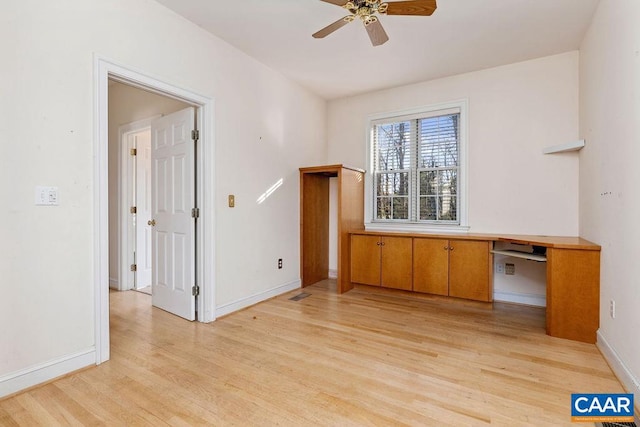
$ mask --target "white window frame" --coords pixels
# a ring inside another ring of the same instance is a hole
[[[381,231],[437,232],[465,232],[469,230],[468,219],[468,99],[454,101],[391,112],[374,114],[367,117],[366,130],[366,141],[365,145],[367,172],[365,182],[365,226],[366,230]],[[460,114],[459,125],[459,167],[458,171],[459,189],[459,224],[444,223],[440,224],[429,222],[393,220],[375,221],[375,197],[373,141],[373,126],[382,120],[400,120],[409,116],[432,116],[440,111],[444,113],[453,109],[459,110]]]

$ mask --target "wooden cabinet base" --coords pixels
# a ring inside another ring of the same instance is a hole
[[[599,300],[600,252],[549,248],[547,252],[547,293],[546,326],[547,334],[556,337],[591,343],[595,343],[597,330],[599,326]]]
[[[383,266],[383,270],[394,271],[394,279],[389,283],[404,283],[393,287],[412,290],[417,295],[440,295],[465,299],[465,301],[485,301],[490,303],[493,298],[493,257],[491,248],[494,241],[542,247],[546,248],[546,332],[550,336],[595,344],[600,314],[600,246],[578,237],[530,236],[510,235],[464,235],[464,237],[440,234],[387,233],[360,231],[352,233],[352,238],[375,237],[374,241],[382,242],[386,239],[413,239],[412,250],[396,250],[395,255],[403,259],[403,265],[390,261]],[[377,268],[377,256],[369,256],[356,244],[352,247],[351,260],[355,274],[351,276],[352,286],[356,283],[381,284],[376,280],[371,280],[363,273],[371,273],[368,268]],[[397,278],[401,276],[396,272],[405,270],[406,281],[413,279],[412,287]],[[385,272],[378,269],[373,271],[373,277],[385,276]],[[390,249],[396,246],[389,244]]]

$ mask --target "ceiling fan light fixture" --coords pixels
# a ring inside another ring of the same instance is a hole
[[[378,19],[376,16],[368,15],[366,16],[362,16],[361,18],[365,26],[366,26],[378,21]]]
[[[348,10],[349,15],[323,28],[312,35],[315,38],[323,38],[359,17],[363,23],[374,47],[385,43],[389,39],[381,24],[377,14],[396,15],[430,16],[436,10],[437,4],[437,0],[404,0],[392,1],[388,3],[383,0],[320,0],[335,5]]]

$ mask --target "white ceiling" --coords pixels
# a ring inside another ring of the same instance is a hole
[[[346,15],[340,7],[317,0],[156,0],[234,46],[326,99],[332,99],[526,60],[578,49],[599,0],[438,0],[438,8],[431,17],[398,16],[384,16],[380,19],[390,38],[385,45],[372,47],[360,21],[355,21],[323,39],[311,38],[312,33]]]

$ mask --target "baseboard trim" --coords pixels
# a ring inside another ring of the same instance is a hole
[[[18,371],[0,377],[0,398],[19,392],[23,390],[46,382],[91,365],[95,365],[96,361],[95,347],[84,351],[71,354],[37,365]]]
[[[494,301],[514,303],[542,307],[546,307],[546,295],[528,294],[517,293],[498,291],[494,291]]]
[[[120,290],[119,285],[119,280],[116,278],[109,277],[109,288],[112,289],[116,290]]]
[[[282,285],[280,285],[265,291],[255,294],[251,296],[239,299],[239,300],[216,307],[215,314],[217,318],[245,308],[250,306],[293,290],[301,288],[301,279],[296,280]]]
[[[596,345],[613,371],[614,373],[621,382],[628,393],[634,393],[635,412],[640,415],[640,382],[638,378],[635,378],[633,374],[619,356],[615,350],[609,343],[598,329]]]

